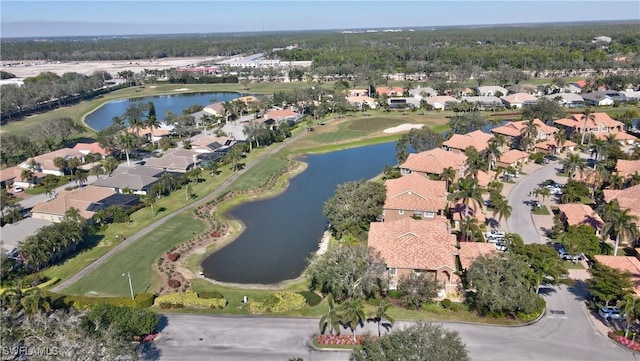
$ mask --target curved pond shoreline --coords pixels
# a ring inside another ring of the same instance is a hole
[[[327,221],[321,214],[322,205],[333,193],[337,185],[345,182],[371,178],[379,174],[385,165],[395,164],[394,153],[395,143],[386,143],[311,156],[301,155],[310,164],[304,172],[293,175],[289,172],[284,174],[285,180],[279,188],[263,197],[246,197],[242,199],[234,199],[221,205],[225,220],[231,224],[234,237],[211,253],[202,256],[200,264],[206,278],[220,284],[250,285],[260,287],[275,287],[298,280],[306,267],[306,258],[318,251],[318,246],[327,227]]]

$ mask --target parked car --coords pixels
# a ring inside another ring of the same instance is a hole
[[[616,307],[611,307],[607,306],[599,309],[598,314],[603,318],[609,320],[620,320],[625,318],[625,315]]]
[[[518,178],[520,174],[519,170],[515,170],[515,172],[513,173],[509,172],[505,172],[504,175],[510,177],[514,178]]]
[[[496,250],[503,252],[507,251],[507,246],[505,242],[503,241],[499,241],[495,243],[495,246]]]
[[[490,230],[484,233],[484,234],[486,238],[495,237],[505,238],[506,232],[498,230]]]
[[[586,165],[591,168],[595,167],[597,163],[597,160],[593,159],[594,158],[590,158],[586,160]]]
[[[25,190],[22,187],[18,186],[13,186],[13,192],[17,193],[22,192]]]

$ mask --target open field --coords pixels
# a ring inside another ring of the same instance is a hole
[[[162,228],[157,229],[129,246],[92,271],[83,278],[64,291],[71,294],[111,296],[129,296],[128,280],[122,276],[122,272],[130,272],[134,291],[136,293],[144,292],[149,290],[153,291],[158,281],[158,277],[155,273],[152,266],[160,257],[174,246],[203,232],[206,225],[193,217],[188,213],[183,213],[164,223]]]

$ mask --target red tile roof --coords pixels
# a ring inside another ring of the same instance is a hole
[[[618,159],[616,165],[616,169],[619,174],[624,177],[629,176],[627,175],[632,175],[637,172],[640,172],[640,160],[624,160]]]
[[[511,164],[515,162],[526,158],[529,157],[529,153],[516,149],[511,149],[500,156],[499,162],[509,164]]]
[[[404,91],[402,87],[376,87],[376,93],[379,95],[402,95]]]
[[[619,131],[617,132],[606,133],[600,132],[595,134],[595,138],[603,140],[607,138],[607,136],[608,136],[612,134],[617,141],[625,142],[628,141],[633,140],[633,141],[637,140],[637,137],[628,133],[625,131]]]
[[[520,121],[510,122],[500,127],[497,127],[491,130],[492,132],[509,136],[513,137],[517,137],[521,135],[523,131],[527,126],[527,121]],[[534,124],[538,125],[538,131],[539,135],[545,134],[546,135],[552,134],[558,132],[557,128],[547,125],[539,119],[534,119]]]
[[[477,175],[478,185],[482,187],[487,187],[490,182],[496,179],[497,172],[493,171],[489,171],[479,170]]]
[[[458,253],[462,269],[468,269],[471,265],[479,256],[484,255],[489,255],[497,252],[494,244],[481,242],[460,242],[459,247]]]
[[[604,223],[600,216],[589,206],[584,204],[576,203],[570,204],[559,204],[558,208],[561,213],[565,215],[568,225],[580,225],[585,224],[590,226],[596,229],[601,229]]]
[[[594,255],[596,261],[600,263],[623,272],[629,272],[631,275],[631,280],[634,287],[634,291],[636,295],[640,295],[640,260],[633,256],[620,256],[598,255]]]
[[[412,173],[396,179],[387,180],[385,183],[387,190],[385,203],[383,209],[390,209],[415,210],[438,212],[436,211],[446,209],[447,201],[446,182],[430,180],[424,175],[417,173]]]
[[[73,150],[79,151],[81,152],[86,151],[92,153],[99,154],[105,156],[109,154],[98,142],[95,142],[91,143],[79,143],[74,146]]]
[[[450,167],[457,171],[461,169],[468,158],[463,154],[458,154],[446,151],[440,148],[436,148],[429,151],[418,153],[413,153],[409,155],[407,159],[400,167],[408,170],[430,174],[440,174],[446,168]]]
[[[586,125],[587,129],[595,128],[599,128],[599,125],[604,125],[605,127],[612,128],[618,127],[623,128],[624,124],[611,118],[607,113],[602,112],[590,113],[595,119],[588,119]],[[583,114],[574,114],[568,118],[559,119],[554,121],[556,123],[564,126],[578,129],[582,129],[584,123]]]
[[[455,247],[456,239],[454,235],[449,233],[448,222],[445,218],[441,217],[434,222],[426,222],[409,218],[392,222],[377,222],[371,223],[368,239],[368,245],[380,253],[389,268],[428,270],[435,270],[445,267],[456,271],[455,258],[457,251]]]
[[[622,190],[613,190],[605,189],[603,192],[605,201],[610,203],[613,199],[617,200],[620,207],[620,209],[629,209],[630,213],[640,218],[640,185],[636,185]]]
[[[41,202],[35,205],[32,209],[32,213],[37,213],[50,214],[59,216],[63,216],[68,209],[75,208],[79,210],[79,215],[86,219],[90,218],[96,213],[91,208],[91,204],[98,202],[117,193],[110,188],[100,187],[90,185],[85,187],[76,189],[69,191],[60,191],[55,198],[45,202]]]
[[[265,113],[264,116],[265,119],[270,119],[279,120],[286,119],[286,118],[299,116],[300,114],[290,109],[284,109],[280,110],[278,109],[274,109],[276,110],[271,110]]]
[[[557,144],[555,139],[549,139],[544,141],[536,143],[535,147],[540,150],[549,151],[550,151],[555,148],[558,148],[558,144]],[[566,140],[563,146],[563,147],[567,148],[572,147],[577,145],[576,143],[569,140]]]
[[[448,140],[442,144],[447,147],[464,151],[466,149],[470,146],[476,147],[476,150],[481,151],[485,150],[488,146],[489,139],[493,138],[491,134],[485,133],[480,130],[476,130],[476,131],[462,135],[460,134],[455,134]]]
[[[518,104],[526,102],[534,102],[538,100],[538,98],[530,94],[524,93],[513,93],[515,94],[505,95],[500,98],[510,104]]]

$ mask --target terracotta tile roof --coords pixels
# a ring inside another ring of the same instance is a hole
[[[582,88],[584,88],[587,84],[587,80],[579,80],[572,83],[573,84],[574,84],[579,87]]]
[[[492,138],[492,134],[485,133],[480,130],[476,130],[476,131],[462,135],[460,134],[455,134],[448,140],[443,143],[443,145],[449,148],[458,149],[463,151],[470,146],[474,146],[476,150],[481,151],[485,150],[488,146],[488,141]]]
[[[376,87],[376,93],[379,95],[402,95],[404,91],[402,87]]]
[[[558,148],[558,144],[557,144],[555,139],[549,139],[544,141],[536,143],[535,147],[540,150],[549,151],[550,151],[555,148]],[[572,147],[577,145],[576,143],[569,140],[566,140],[563,146],[564,147],[569,148],[567,147]]]
[[[616,165],[616,169],[619,174],[624,177],[631,175],[637,172],[640,172],[640,160],[624,160],[618,159]]]
[[[527,127],[527,121],[520,121],[510,122],[500,127],[497,127],[491,130],[492,132],[509,136],[516,137],[520,136],[525,128]],[[547,135],[552,134],[558,132],[557,128],[547,125],[539,119],[534,119],[534,124],[538,125],[538,133]]]
[[[451,96],[444,95],[442,96],[436,96],[424,98],[424,99],[428,104],[432,105],[436,103],[443,103],[441,104],[450,103],[459,103],[461,102],[457,99]]]
[[[493,171],[489,171],[479,170],[477,175],[478,185],[482,187],[487,187],[490,182],[496,179],[497,172]]]
[[[12,167],[1,170],[0,171],[0,181],[4,182],[12,179],[19,178],[20,178],[21,173],[24,169],[17,166]]]
[[[459,247],[458,253],[462,269],[468,269],[475,260],[477,258],[482,255],[488,255],[497,252],[494,244],[481,242],[460,242]]]
[[[73,150],[75,150],[84,153],[84,152],[88,152],[105,156],[109,154],[109,152],[104,149],[98,142],[94,142],[92,143],[79,143],[74,146]]]
[[[365,103],[370,104],[375,103],[375,99],[367,96],[348,96],[350,97],[346,97],[347,102],[350,103]]]
[[[155,127],[151,129],[147,127],[141,127],[137,129],[135,128],[129,128],[128,131],[130,133],[140,137],[149,135],[150,134],[155,137],[167,136],[173,133],[173,131],[169,129],[163,128],[159,128]]]
[[[615,199],[618,203],[621,209],[630,209],[630,213],[640,218],[640,185],[636,185],[622,190],[613,190],[605,189],[603,192],[605,201],[610,202]]]
[[[529,153],[516,149],[511,149],[500,156],[499,162],[504,163],[510,164],[522,159],[529,157]]]
[[[110,188],[101,187],[89,185],[85,187],[79,188],[69,191],[60,191],[54,199],[36,204],[32,209],[32,213],[40,213],[58,215],[64,215],[66,211],[72,208],[78,209],[81,217],[88,219],[92,217],[95,212],[89,209],[93,204],[117,193]]]
[[[595,128],[599,128],[599,125],[604,125],[605,127],[612,128],[619,127],[623,128],[624,124],[611,118],[607,113],[601,112],[590,113],[594,116],[594,119],[588,119],[586,126],[588,129]],[[583,127],[584,123],[583,114],[574,114],[570,117],[556,120],[554,122],[561,125],[568,127],[579,129]]]
[[[465,220],[466,216],[466,208],[462,199],[450,206],[450,210],[452,217],[453,221],[460,221]],[[483,211],[483,206],[474,201],[470,201],[469,208],[469,216],[477,219],[480,224],[486,222],[486,217]]]
[[[594,255],[596,261],[600,263],[623,272],[629,272],[631,275],[631,281],[634,287],[634,291],[636,295],[640,295],[640,260],[634,256],[620,256],[598,255]]]
[[[462,168],[468,158],[463,154],[458,154],[446,151],[440,148],[436,148],[431,150],[423,152],[410,154],[405,162],[399,167],[413,171],[431,174],[440,174],[446,168],[451,167],[458,172]]]
[[[568,225],[580,225],[585,224],[590,226],[596,229],[601,229],[604,223],[600,216],[589,206],[584,204],[576,203],[570,204],[560,204],[557,206],[560,212],[565,215]]]
[[[620,131],[616,132],[606,133],[601,132],[594,134],[597,139],[605,140],[608,135],[613,134],[615,139],[619,141],[628,141],[633,140],[633,141],[637,140],[637,137],[628,133],[625,131]]]
[[[518,104],[528,102],[537,102],[538,98],[530,94],[520,92],[522,93],[518,93],[507,95],[505,95],[500,98],[504,101],[505,101],[510,104]]]
[[[224,107],[223,103],[217,102],[216,103],[210,104],[204,107],[203,110],[206,113],[211,114],[222,115],[226,113]]]
[[[412,173],[396,179],[386,180],[385,185],[387,189],[385,203],[383,209],[389,209],[416,210],[438,212],[436,211],[446,209],[447,201],[446,182],[430,180],[424,175],[417,173]]]
[[[257,97],[253,96],[244,96],[236,99],[234,100],[238,101],[241,101],[245,103],[246,104],[254,103],[260,100]]]
[[[193,151],[182,149],[170,149],[161,158],[150,158],[146,161],[145,166],[165,169],[168,171],[174,170],[175,171],[186,171],[190,166],[199,162],[198,157],[199,153]]]
[[[449,233],[447,220],[443,217],[439,217],[435,222],[426,222],[409,218],[392,222],[377,222],[371,223],[368,238],[368,245],[380,253],[389,268],[415,269],[422,270],[435,270],[445,267],[456,271],[455,256],[457,252],[455,246],[456,240],[454,235]]]
[[[269,111],[264,114],[264,119],[268,119],[280,120],[288,118],[302,115],[290,109],[286,109],[278,110],[280,109],[275,109]]]
[[[69,148],[63,148],[58,150],[40,155],[29,159],[25,162],[21,164],[21,168],[26,168],[31,159],[35,159],[36,163],[40,164],[41,168],[44,170],[59,170],[59,168],[54,165],[54,159],[60,157],[66,159],[74,157],[79,159],[83,157],[82,153],[76,150]]]

